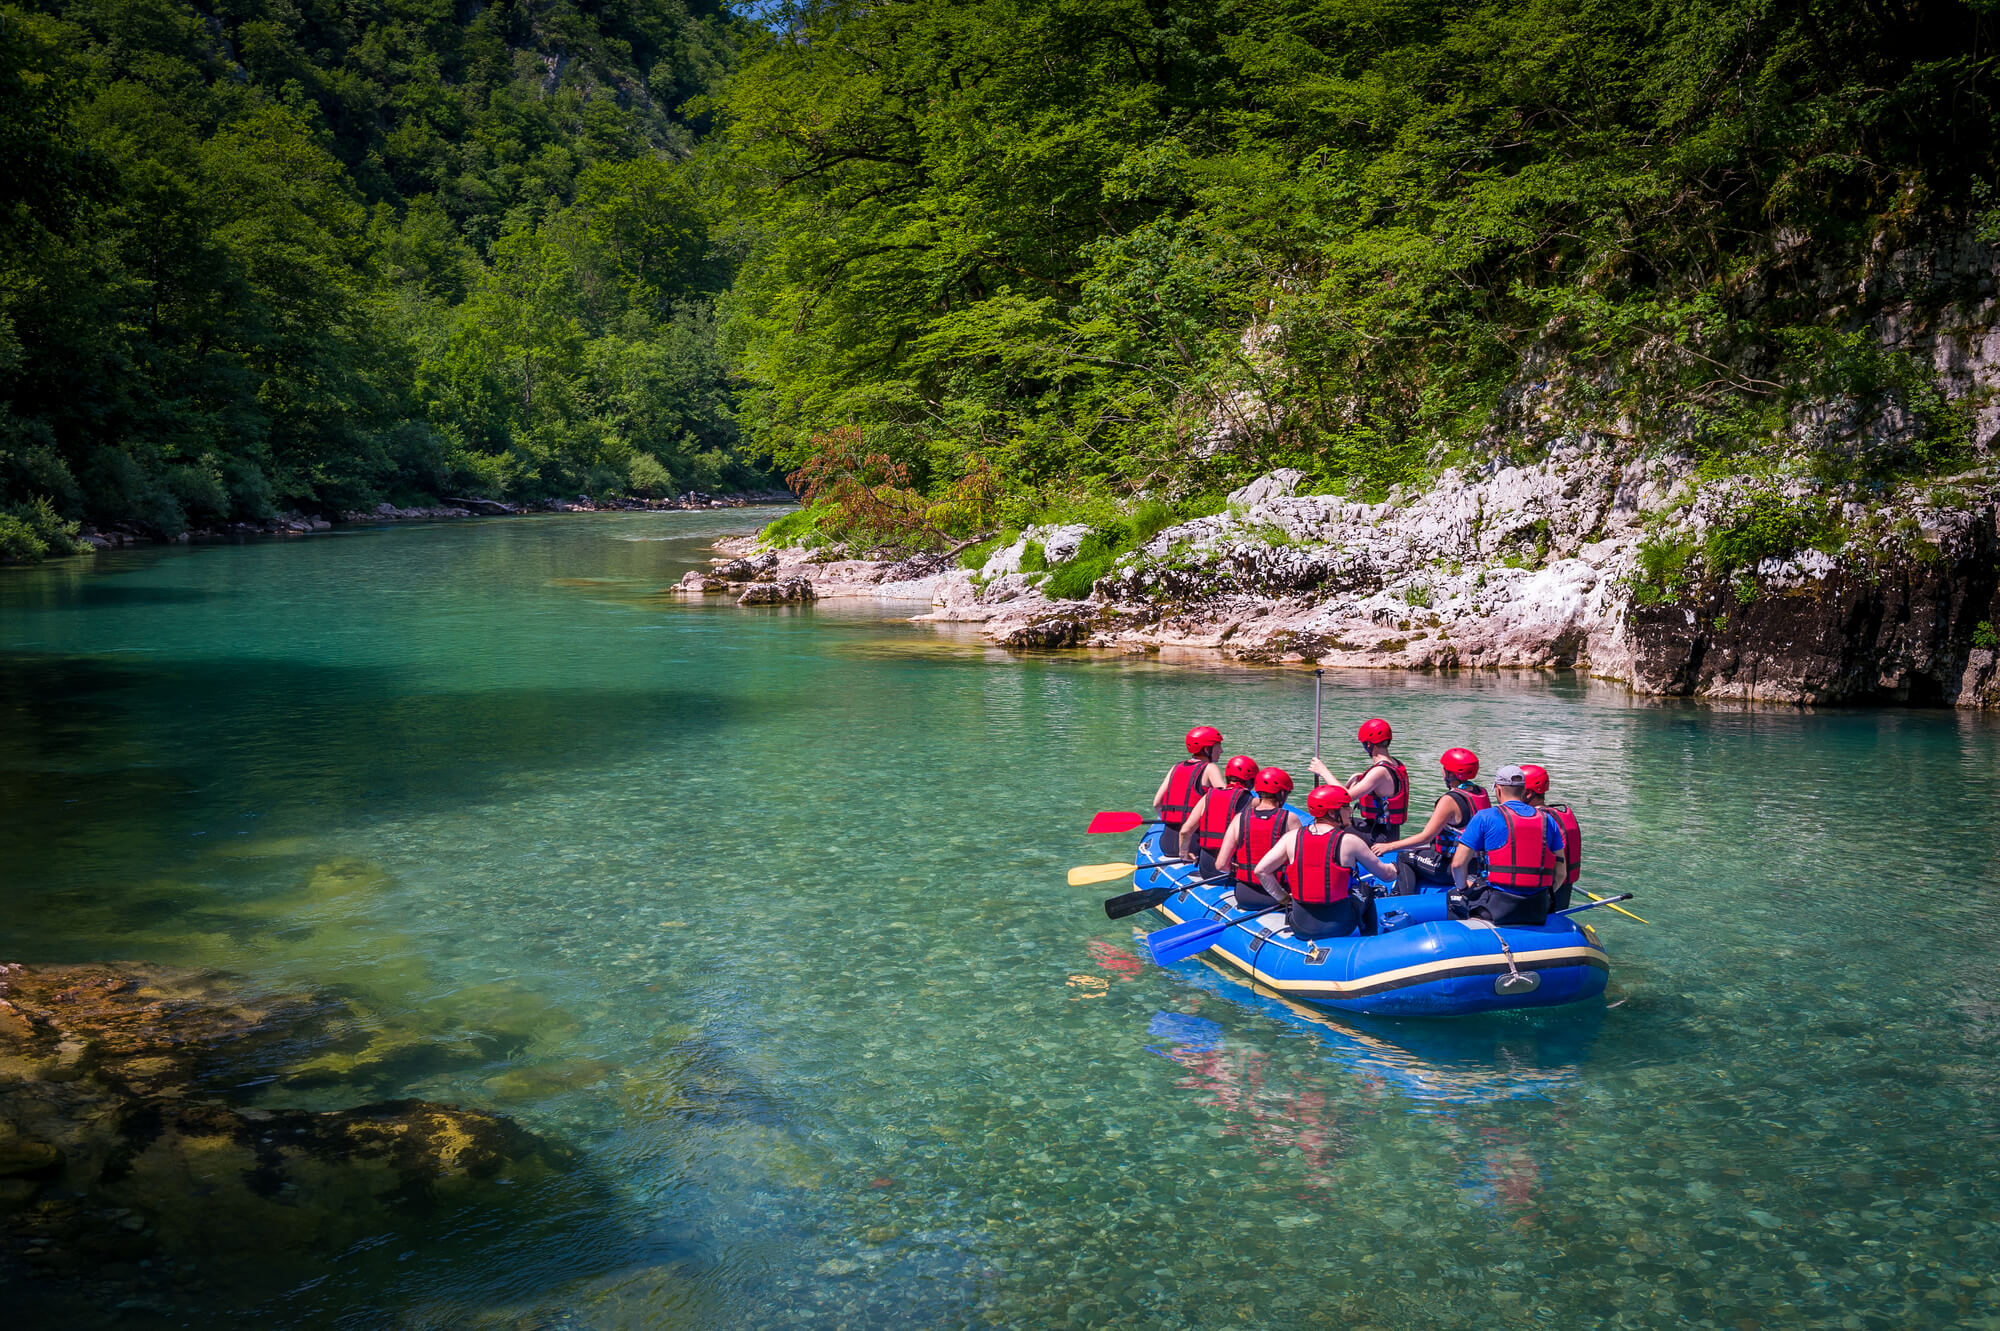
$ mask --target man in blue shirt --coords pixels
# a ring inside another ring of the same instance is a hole
[[[1547,917],[1553,889],[1565,876],[1563,837],[1554,817],[1527,804],[1525,772],[1518,764],[1502,767],[1495,780],[1494,807],[1475,813],[1463,830],[1451,864],[1455,883],[1448,906],[1453,918],[1482,918],[1497,924],[1541,924]],[[1483,871],[1477,881],[1468,883],[1468,871],[1476,865]]]

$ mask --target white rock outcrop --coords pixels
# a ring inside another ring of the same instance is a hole
[[[1015,647],[1199,648],[1244,659],[1392,669],[1577,667],[1648,692],[1801,701],[1904,695],[2000,706],[2000,669],[1992,665],[1992,620],[2000,620],[2000,476],[1990,464],[1841,509],[1841,548],[1799,550],[1706,583],[1701,603],[1635,604],[1632,586],[1644,541],[1658,534],[1693,552],[1711,529],[1740,523],[1746,493],[1774,493],[1786,503],[1826,496],[1811,480],[1699,483],[1690,457],[1641,457],[1627,441],[1584,435],[1517,463],[1505,457],[1443,472],[1427,490],[1366,504],[1331,495],[1300,495],[1297,472],[1274,473],[1238,490],[1228,511],[1169,527],[1119,559],[1082,602],[1047,597],[1048,573],[1019,568],[1029,542],[1039,542],[1051,567],[1073,556],[1088,531],[1080,525],[1034,527],[972,572],[955,566],[913,578],[905,568],[787,553],[767,578],[810,577],[818,595],[925,601],[920,620],[979,624],[982,637]],[[1977,620],[1973,657],[1963,643]]]

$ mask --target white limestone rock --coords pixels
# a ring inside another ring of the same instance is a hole
[[[1090,528],[1084,524],[1037,525],[1026,529],[1016,541],[993,552],[979,571],[982,579],[989,581],[1020,572],[1022,559],[1030,542],[1040,543],[1046,562],[1052,566],[1066,561],[1074,555]]]
[[[1294,468],[1280,468],[1228,494],[1228,502],[1235,505],[1252,506],[1275,498],[1291,496],[1304,478],[1304,473]]]

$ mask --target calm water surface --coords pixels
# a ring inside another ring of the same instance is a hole
[[[1581,811],[1595,886],[1636,890],[1653,927],[1601,918],[1614,963],[1607,1005],[1445,1024],[1315,1019],[1193,964],[1156,970],[1097,906],[1113,890],[1065,887],[1063,869],[1128,853],[1130,839],[1082,836],[1090,812],[1146,800],[1189,723],[1211,720],[1258,759],[1303,768],[1313,731],[1309,674],[1108,658],[1019,657],[859,610],[682,605],[660,594],[719,534],[755,524],[734,514],[606,515],[355,531],[300,542],[100,556],[93,565],[0,573],[0,956],[45,961],[140,957],[343,991],[381,1028],[384,1054],[267,1101],[321,1107],[412,1095],[496,1109],[580,1148],[590,1187],[567,1186],[392,1246],[327,1255],[326,1278],[282,1292],[221,1282],[207,1294],[218,1323],[357,1326],[2000,1327],[2000,965],[1989,919],[2000,818],[2000,727],[1947,712],[1736,711],[1651,703],[1572,679],[1328,676],[1328,731],[1336,755],[1364,715],[1388,715],[1427,791],[1442,747],[1469,742],[1488,762],[1541,760]]]

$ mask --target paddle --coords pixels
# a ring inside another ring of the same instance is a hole
[[[1271,913],[1266,909],[1223,920],[1191,921],[1154,932],[1147,937],[1147,944],[1153,960],[1161,966],[1168,966],[1206,950],[1213,945],[1220,934],[1238,925],[1258,919],[1261,915]]]
[[[1074,867],[1068,871],[1068,884],[1075,886],[1111,881],[1142,869],[1157,869],[1162,870],[1195,866],[1196,862],[1170,858],[1148,861],[1143,863],[1119,862]]]
[[[1140,913],[1158,906],[1171,896],[1187,887],[1209,885],[1226,881],[1229,875],[1223,874],[1211,878],[1191,880],[1185,884],[1139,890],[1109,899],[1103,904],[1107,917],[1114,920]]]
[[[1109,919],[1116,920],[1154,908],[1181,889],[1177,887],[1160,887],[1131,892],[1104,901],[1105,913]]]
[[[1618,900],[1630,899],[1633,894],[1627,893],[1615,898],[1602,897],[1585,889],[1574,889],[1591,898],[1593,903],[1607,905],[1616,912],[1634,919],[1639,922],[1651,924],[1648,920],[1612,903]]]
[[[1130,861],[1119,863],[1110,863],[1075,867],[1069,870],[1067,878],[1069,885],[1078,886],[1111,881],[1131,874],[1141,868],[1155,866],[1137,865]],[[1171,864],[1176,862],[1166,861],[1161,864]]]
[[[1092,819],[1086,830],[1090,834],[1115,833],[1128,831],[1141,826],[1159,825],[1163,820],[1144,818],[1133,812],[1099,811]]]

